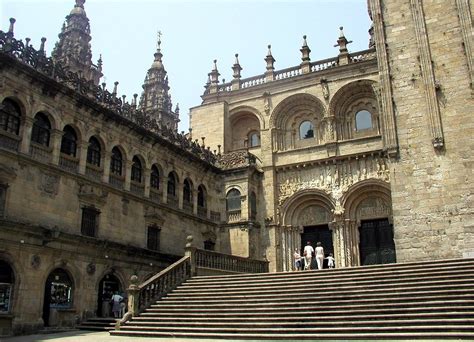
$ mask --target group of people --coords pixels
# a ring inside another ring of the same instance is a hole
[[[324,249],[322,246],[321,242],[317,242],[316,247],[317,248],[313,248],[309,240],[303,251],[303,258],[300,254],[299,250],[295,248],[294,256],[294,260],[295,270],[300,270],[302,269],[307,270],[311,269],[311,265],[313,258],[314,253],[316,261],[318,270],[322,270],[323,266],[324,259],[327,259],[329,268],[334,268],[335,264],[335,260],[331,252],[328,257],[325,257]]]

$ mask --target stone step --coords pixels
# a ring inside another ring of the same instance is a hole
[[[324,308],[325,311],[330,310],[342,310],[361,309],[368,310],[376,308],[397,308],[402,307],[419,308],[423,308],[427,307],[434,308],[445,305],[470,306],[474,305],[474,300],[471,294],[464,299],[455,299],[447,301],[443,298],[439,300],[429,300],[417,302],[412,299],[408,299],[402,303],[396,301],[370,302],[360,301],[356,305],[354,302],[334,305],[331,303],[318,302],[314,303],[297,303],[292,306],[288,304],[269,303],[265,306],[257,306],[249,304],[237,306],[223,304],[219,306],[208,307],[210,306],[193,307],[193,311],[198,312],[202,311],[211,313],[216,312],[221,312],[224,308],[228,313],[246,312],[250,311],[257,312],[269,312],[280,311],[283,309],[291,309],[287,311],[295,311],[304,310],[314,312],[315,308]],[[185,305],[179,306],[173,306],[167,307],[159,305],[153,305],[144,312],[166,312],[171,314],[175,312],[190,312],[190,308]]]
[[[87,320],[76,326],[76,328],[81,330],[102,331],[107,330],[107,331],[115,329],[115,325],[117,320],[113,318],[91,318]]]
[[[221,279],[195,282],[189,280],[182,284],[178,289],[184,289],[190,287],[197,289],[218,288],[229,288],[245,286],[247,287],[256,286],[272,286],[300,283],[325,282],[323,283],[341,284],[346,283],[350,284],[356,281],[359,283],[371,283],[375,282],[380,283],[396,280],[400,282],[413,278],[419,279],[421,281],[428,281],[431,279],[454,279],[458,276],[465,277],[471,277],[470,272],[474,271],[474,266],[467,265],[462,268],[449,271],[434,270],[430,273],[425,270],[403,274],[388,271],[381,274],[371,274],[367,273],[346,275],[345,277],[340,277],[331,275],[332,270],[310,271],[287,273],[279,277],[263,277],[255,279],[246,279],[244,278],[230,281]]]
[[[474,332],[456,331],[432,331],[420,332],[416,331],[402,332],[399,331],[390,333],[369,331],[370,332],[318,332],[302,333],[294,332],[292,333],[284,332],[265,334],[243,333],[205,332],[178,332],[174,331],[170,332],[152,331],[132,331],[116,330],[109,333],[114,336],[169,338],[194,338],[225,339],[234,340],[241,339],[264,340],[316,340],[320,339],[343,340],[352,340],[356,339],[360,340],[369,339],[367,340],[382,339],[474,339]]]
[[[371,274],[396,273],[427,272],[431,271],[450,272],[458,268],[470,268],[474,267],[474,259],[450,259],[444,260],[422,262],[378,265],[362,266],[348,268],[316,270],[295,272],[284,272],[268,273],[228,275],[208,276],[198,276],[188,280],[189,284],[201,282],[215,281],[242,281],[277,278],[282,277],[292,277],[309,274],[318,275],[325,273],[326,276],[337,277],[343,277],[346,275],[356,275]]]
[[[254,315],[252,312],[247,315],[210,315],[206,313],[198,314],[192,313],[188,314],[176,315],[172,317],[166,314],[146,315],[138,316],[133,318],[133,322],[181,322],[185,323],[190,322],[234,322],[238,321],[238,319],[245,318],[245,322],[282,322],[282,316],[286,322],[309,322],[320,318],[315,318],[314,311],[310,312],[294,313],[289,317],[286,312],[273,315]],[[468,308],[466,311],[452,311],[451,307],[447,307],[445,312],[441,312],[439,308],[436,312],[411,312],[408,310],[398,310],[402,313],[392,313],[385,310],[381,311],[374,311],[367,314],[360,314],[356,313],[349,315],[345,312],[331,312],[331,318],[339,321],[346,320],[371,320],[376,321],[388,319],[395,320],[404,320],[408,318],[421,319],[436,319],[459,318],[467,318],[474,319],[473,307]]]
[[[390,294],[369,298],[362,295],[359,296],[355,294],[351,296],[347,295],[339,296],[336,294],[330,295],[324,295],[319,298],[314,298],[314,296],[308,296],[304,301],[284,300],[280,300],[277,295],[270,301],[259,302],[255,301],[249,302],[245,300],[240,300],[237,302],[227,303],[229,302],[222,303],[222,301],[214,302],[207,301],[203,302],[185,302],[177,300],[173,302],[167,301],[161,301],[151,305],[151,308],[159,308],[163,309],[170,308],[207,309],[217,308],[222,309],[232,309],[237,304],[241,307],[264,309],[270,306],[275,307],[292,307],[296,309],[306,305],[323,306],[328,304],[335,305],[340,303],[344,304],[348,302],[369,305],[383,303],[396,303],[400,304],[405,303],[418,303],[422,304],[426,301],[431,300],[439,300],[448,301],[458,299],[464,299],[468,300],[474,298],[474,294],[463,291],[459,292],[455,290],[445,291],[439,294],[435,293],[418,293],[394,295]]]
[[[474,291],[468,292],[465,289],[453,290],[446,289],[441,291],[409,292],[401,292],[379,293],[371,294],[352,292],[354,293],[341,293],[324,295],[317,299],[319,303],[334,303],[345,303],[349,301],[358,302],[362,300],[371,303],[375,301],[402,301],[413,300],[420,302],[427,298],[432,299],[434,296],[448,300],[461,297],[468,298],[474,298]],[[151,307],[156,307],[155,305],[162,307],[175,307],[184,306],[190,308],[204,305],[208,307],[225,303],[224,305],[238,305],[245,304],[251,301],[252,306],[266,305],[270,302],[274,304],[281,304],[288,303],[293,306],[295,302],[313,304],[317,293],[312,295],[304,294],[297,296],[278,296],[261,298],[253,296],[251,297],[245,297],[210,300],[188,300],[176,298],[172,300],[168,299],[151,304]]]
[[[203,318],[215,319],[228,318],[232,319],[243,318],[247,319],[256,318],[268,319],[270,318],[277,319],[295,317],[294,319],[310,317],[314,314],[314,308],[308,308],[310,309],[294,311],[289,315],[287,310],[271,310],[260,312],[256,315],[255,310],[227,311],[216,311],[212,312],[208,311],[197,312],[173,310],[172,313],[165,311],[151,311],[155,309],[150,309],[134,319],[148,319],[155,318],[159,319],[168,317],[172,319],[175,318]],[[367,308],[366,307],[360,308],[349,307],[337,308],[324,307],[324,311],[327,316],[362,316],[366,315],[375,316],[380,315],[384,317],[388,315],[414,315],[433,314],[433,310],[437,314],[441,314],[447,312],[459,312],[459,314],[474,314],[474,302],[469,305],[452,305],[452,303],[439,303],[439,305],[406,307],[394,307],[382,306],[374,308],[373,307]]]
[[[337,295],[341,295],[346,294],[351,295],[355,293],[362,295],[372,295],[385,294],[389,291],[392,293],[409,293],[433,291],[466,291],[473,290],[472,286],[474,279],[458,280],[449,283],[445,282],[418,286],[414,283],[402,284],[411,286],[404,286],[400,285],[395,287],[392,286],[388,287],[372,286],[368,287],[360,286],[355,286],[351,287],[347,286],[337,288]],[[221,300],[232,300],[244,298],[249,299],[257,299],[274,298],[275,294],[269,289],[260,291],[254,290],[247,290],[243,289],[238,291],[218,292],[206,292],[202,293],[198,292],[172,292],[161,299],[167,302],[175,300],[198,301],[208,300],[212,301]],[[308,296],[308,293],[317,290],[313,287],[297,288],[278,290],[278,298],[297,298]],[[453,285],[457,287],[453,290]]]

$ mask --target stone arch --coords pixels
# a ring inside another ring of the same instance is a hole
[[[325,223],[329,223],[332,219],[332,212],[334,209],[334,204],[330,197],[322,190],[314,189],[308,189],[299,191],[290,197],[281,208],[281,221],[283,225],[292,226],[311,225]],[[302,222],[302,214],[309,211],[314,211],[314,213],[318,213],[325,216],[323,217],[315,217],[315,222]],[[315,209],[308,209],[310,208],[317,208]]]
[[[344,195],[341,202],[345,210],[346,217],[359,223],[360,223],[361,219],[388,217],[391,221],[392,211],[392,206],[390,186],[389,184],[383,181],[374,179],[368,179],[370,180],[365,180],[352,185]],[[378,209],[374,209],[372,213],[366,210],[367,212],[361,216],[361,212],[360,211],[361,207],[364,203],[368,205],[371,199],[375,199],[375,204],[379,204],[382,206]]]
[[[19,299],[18,297],[20,286],[22,274],[20,271],[21,265],[16,263],[16,259],[6,252],[0,252],[0,260],[6,263],[10,267],[13,274],[13,281],[11,289],[10,298],[11,302],[10,303],[10,308],[9,312],[11,313],[15,312],[16,307]]]
[[[61,120],[60,119],[60,115],[53,110],[54,109],[47,108],[43,106],[39,106],[34,112],[32,115],[33,120],[37,114],[40,113],[44,114],[48,119],[50,121],[51,129],[52,130],[59,130],[63,127],[60,128],[60,124]]]
[[[262,120],[256,112],[259,113],[254,109],[247,106],[242,106],[232,110],[229,114],[229,123],[226,136],[230,137],[230,139],[225,139],[225,152],[243,149],[249,147],[249,134],[252,132],[256,132],[260,138],[260,132],[262,128]]]
[[[259,122],[260,129],[265,129],[266,125],[265,124],[265,120],[263,116],[260,111],[259,112],[256,108],[246,105],[242,105],[229,110],[229,119],[232,119],[233,116],[237,115],[242,112],[247,112],[252,114],[256,116]]]
[[[18,95],[6,95],[0,98],[0,104],[5,100],[10,100],[16,103],[20,109],[21,115],[20,114],[21,119],[23,119],[27,116],[28,112],[27,107],[25,103],[27,103],[26,98],[25,100],[21,94],[16,94]]]
[[[335,117],[336,121],[336,126],[337,136],[339,140],[345,140],[380,133],[378,117],[379,117],[377,98],[375,93],[373,87],[377,82],[367,79],[363,79],[346,84],[336,91],[329,105],[329,114]],[[368,110],[371,114],[372,128],[364,131],[356,131],[355,117],[356,113],[361,110]]]
[[[275,133],[273,143],[275,150],[284,150],[315,145],[322,143],[324,139],[324,124],[323,119],[325,115],[326,109],[323,103],[315,96],[308,94],[295,94],[285,99],[278,104],[271,115],[270,122],[270,127],[275,129]],[[309,121],[313,127],[313,133],[307,138],[301,139],[299,133],[299,126],[305,121]]]

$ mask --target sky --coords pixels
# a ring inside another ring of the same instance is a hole
[[[348,46],[350,53],[368,48],[370,20],[367,13],[366,0],[213,0],[200,1],[196,0],[87,0],[84,6],[91,25],[91,43],[94,63],[102,53],[104,78],[108,89],[112,90],[114,81],[119,81],[118,93],[126,95],[129,102],[135,92],[141,94],[144,78],[153,61],[153,55],[156,50],[157,32],[161,31],[163,62],[168,73],[173,103],[173,108],[178,101],[180,109],[179,131],[187,131],[189,126],[189,108],[200,105],[204,84],[216,58],[221,80],[231,81],[235,53],[239,54],[242,78],[256,76],[265,72],[267,45],[271,44],[276,70],[298,65],[301,61],[300,49],[305,35],[311,51],[311,61],[334,57],[339,53],[335,46],[339,33],[339,26],[343,26],[346,38],[354,42]],[[74,6],[75,0],[0,0],[0,30],[7,31],[10,17],[16,18],[15,35],[17,39],[31,38],[34,46],[39,47],[41,37],[47,37],[46,52],[51,53],[65,18]]]

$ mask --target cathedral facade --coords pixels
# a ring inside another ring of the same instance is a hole
[[[33,331],[49,326],[71,326],[90,317],[109,315],[110,293],[125,291],[133,274],[143,281],[182,257],[187,236],[192,234],[196,247],[258,260],[268,260],[271,271],[292,271],[292,254],[308,241],[322,243],[327,254],[333,253],[338,267],[474,256],[474,225],[472,195],[474,92],[472,10],[469,0],[456,0],[449,3],[423,0],[368,0],[368,11],[373,22],[368,50],[351,52],[342,27],[336,40],[337,56],[320,61],[311,61],[309,44],[303,36],[299,65],[278,71],[269,45],[264,74],[243,79],[237,54],[231,82],[221,83],[216,61],[205,88],[202,104],[191,109],[190,134],[178,134],[179,108],[172,105],[160,42],[146,75],[141,96],[135,95],[130,102],[119,96],[117,81],[110,92],[102,82],[102,60],[91,61],[89,22],[83,0],[76,0],[50,57],[44,53],[44,40],[38,50],[14,36],[14,18],[8,31],[0,34],[0,335]]]

